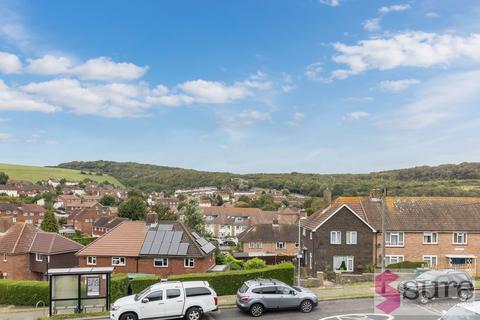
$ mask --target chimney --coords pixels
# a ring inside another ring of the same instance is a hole
[[[278,218],[274,218],[272,224],[274,227],[278,226],[279,224]]]
[[[371,202],[381,202],[383,195],[383,190],[376,188],[378,189],[374,189],[370,190],[369,198]]]
[[[323,191],[324,205],[325,208],[331,205],[332,201],[332,193],[328,188]]]

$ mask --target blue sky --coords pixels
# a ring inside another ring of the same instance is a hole
[[[50,165],[73,160],[98,160],[132,161],[207,170],[242,172],[365,172],[424,165],[480,160],[480,3],[476,1],[448,0],[434,1],[294,0],[247,1],[98,1],[57,1],[0,1],[0,163]]]

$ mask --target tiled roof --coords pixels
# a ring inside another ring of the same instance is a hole
[[[22,204],[21,209],[23,210],[21,211],[27,212],[40,213],[45,212],[45,208],[39,205],[35,204]]]
[[[0,211],[12,211],[19,210],[18,206],[14,204],[7,202],[0,202]]]
[[[38,232],[35,236],[30,247],[29,251],[34,253],[51,254],[55,254],[67,252],[75,252],[79,250],[84,246],[74,241],[55,233],[47,232]]]
[[[259,225],[254,225],[249,228],[238,237],[239,241],[245,242],[256,241],[261,241],[265,243],[275,243],[279,241],[292,242],[298,241],[298,225],[283,225],[261,224]]]
[[[257,208],[246,208],[224,207],[210,207],[206,208],[202,208],[204,215],[214,217],[213,219],[208,221],[209,224],[232,225],[242,225],[263,224],[272,223],[276,219],[279,224],[295,224],[298,219],[298,213],[294,213],[271,211],[263,211]],[[242,221],[235,218],[240,217],[246,218]]]
[[[3,253],[16,254],[20,254],[27,253],[30,247],[35,236],[35,234],[40,231],[29,224],[23,223],[17,223],[12,226],[9,229],[4,235],[0,236],[0,252]]]
[[[450,197],[387,197],[385,203],[385,225],[387,230],[402,231],[480,231],[480,198]],[[336,209],[345,204],[353,210],[368,223],[378,230],[381,230],[382,210],[381,202],[372,201],[367,197],[340,197],[332,203],[331,207],[316,213],[307,218],[308,219],[301,224],[309,229],[314,229],[331,215]]]
[[[96,227],[111,229],[115,227],[121,223],[128,220],[128,218],[124,218],[108,216],[106,216],[100,218],[94,222],[93,226]]]
[[[94,209],[90,209],[86,208],[88,209],[80,209],[71,211],[71,212],[68,217],[68,219],[72,219],[77,220],[95,218],[97,218],[102,215],[101,214],[100,212]]]

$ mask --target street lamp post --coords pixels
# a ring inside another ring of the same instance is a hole
[[[298,239],[297,262],[297,285],[300,286],[300,275],[301,259],[302,255],[301,250],[301,221],[307,219],[304,217],[299,217],[298,222]]]

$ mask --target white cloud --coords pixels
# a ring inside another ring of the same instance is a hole
[[[343,118],[345,120],[359,120],[361,119],[369,116],[369,114],[368,112],[360,111],[354,111],[356,112],[351,112],[346,114]]]
[[[383,6],[379,9],[379,13],[382,14],[387,14],[391,12],[396,12],[405,11],[411,9],[411,6],[408,4],[398,4],[396,5],[387,6]]]
[[[323,68],[323,64],[320,62],[315,62],[317,63],[313,63],[307,66],[305,70],[305,75],[308,79],[313,80],[321,80],[323,79],[321,75]]]
[[[29,59],[28,61],[29,63],[26,69],[27,72],[35,74],[48,75],[60,74],[69,73],[72,67],[72,63],[69,58],[58,56],[50,55],[46,55],[42,57],[37,59]]]
[[[302,122],[305,117],[304,113],[299,112],[295,112],[293,115],[291,120],[286,123],[290,126],[297,126]]]
[[[15,55],[10,53],[4,52],[0,52],[0,72],[7,74],[20,73],[22,69],[22,64],[19,58]]]
[[[374,98],[370,96],[361,96],[359,97],[349,97],[345,99],[346,101],[353,102],[370,102],[374,100]]]
[[[285,84],[281,86],[282,91],[286,93],[293,91],[296,87],[293,85],[289,84]]]
[[[380,19],[378,18],[372,18],[374,19],[369,19],[364,21],[362,25],[365,30],[371,32],[378,31],[381,29],[380,24],[379,25]]]
[[[12,135],[7,133],[1,133],[0,131],[0,142],[5,142],[11,139],[12,137]]]
[[[320,3],[330,6],[335,7],[340,5],[341,4],[341,0],[319,0]]]
[[[23,92],[15,88],[11,88],[6,85],[1,79],[0,82],[0,110],[19,111],[33,111],[50,113],[58,110],[58,108],[52,105],[39,100],[34,97]]]
[[[425,15],[426,17],[431,18],[436,18],[441,16],[436,12],[427,12]]]
[[[80,78],[90,80],[104,80],[108,81],[115,80],[132,80],[137,79],[144,75],[148,68],[149,67],[141,67],[131,63],[123,62],[114,62],[108,57],[101,57],[97,58],[91,59],[73,69],[73,73],[79,76]]]
[[[379,85],[381,90],[395,93],[403,91],[409,88],[410,86],[415,85],[420,83],[420,81],[416,79],[403,79],[401,80],[389,80],[381,81]]]
[[[426,68],[439,65],[445,65],[458,59],[480,61],[480,34],[471,34],[470,36],[464,37],[447,34],[440,35],[435,33],[417,32],[404,32],[388,38],[371,39],[359,41],[356,45],[351,46],[340,43],[336,43],[332,46],[339,53],[332,58],[336,63],[345,64],[350,68],[346,69],[340,69],[332,71],[332,78],[343,79],[353,75],[359,74],[368,70],[388,70],[400,67],[413,67]]]

